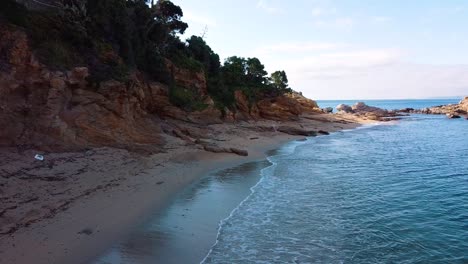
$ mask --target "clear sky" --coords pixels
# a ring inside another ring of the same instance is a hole
[[[184,10],[184,20],[190,24],[184,38],[193,35],[201,35],[207,26],[205,40],[223,59],[230,56],[258,57],[270,72],[277,70],[286,70],[292,88],[314,99],[387,99],[444,97],[468,95],[468,0],[235,0],[172,0]]]

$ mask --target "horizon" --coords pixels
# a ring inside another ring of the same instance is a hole
[[[228,3],[210,0],[201,3],[193,0],[173,0],[184,12],[183,20],[189,24],[189,28],[181,38],[185,39],[192,35],[202,35],[215,52],[219,54],[222,60],[230,56],[257,57],[263,62],[270,73],[276,70],[286,70],[291,88],[315,100],[353,100],[357,98],[364,100],[422,98],[457,98],[466,94],[468,90],[468,55],[463,52],[468,43],[468,30],[462,26],[468,23],[468,2],[461,1],[439,2],[434,0],[406,2],[401,0],[389,2],[377,2],[369,1],[349,2],[334,0],[295,1],[294,5],[276,0],[239,1]]]

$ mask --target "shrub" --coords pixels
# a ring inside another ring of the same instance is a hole
[[[172,85],[169,90],[169,98],[171,103],[187,111],[201,111],[207,108],[208,106],[207,104],[203,103],[202,99],[197,93],[192,90],[176,85]]]

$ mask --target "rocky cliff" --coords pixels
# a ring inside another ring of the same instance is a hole
[[[162,129],[167,120],[179,120],[191,123],[202,124],[259,120],[260,119],[293,120],[305,112],[321,112],[315,102],[295,93],[261,100],[251,105],[241,91],[235,92],[236,108],[222,111],[216,107],[212,99],[208,97],[205,77],[203,72],[194,72],[178,68],[168,61],[168,69],[171,73],[176,84],[196,92],[204,101],[206,105],[203,111],[187,112],[171,104],[168,87],[160,83],[146,81],[140,74],[134,73],[130,81],[125,83],[112,80],[103,82],[96,88],[88,83],[89,70],[85,66],[63,71],[54,71],[39,62],[30,47],[26,34],[17,28],[1,25],[0,30],[0,99],[0,123],[4,126],[0,133],[0,146],[11,146],[35,147],[47,150],[64,150],[106,146],[155,152],[164,144],[164,134],[172,130]]]

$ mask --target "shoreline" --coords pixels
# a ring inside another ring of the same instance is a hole
[[[249,156],[245,157],[224,153],[212,153],[197,149],[192,146],[175,148],[167,153],[157,154],[143,159],[144,168],[136,175],[129,174],[118,182],[119,184],[81,197],[72,203],[69,207],[50,218],[42,219],[18,230],[11,235],[0,236],[0,252],[2,259],[6,263],[86,263],[93,260],[104,253],[113,244],[129,234],[133,227],[144,221],[147,217],[149,212],[165,208],[174,196],[187,186],[211,172],[228,168],[244,163],[266,159],[268,151],[276,149],[288,142],[304,138],[304,136],[297,136],[276,132],[254,132],[248,129],[248,133],[254,140],[239,136],[242,129],[237,125],[231,125],[237,134],[231,136],[227,142],[232,146],[240,146],[249,152]],[[320,122],[307,120],[302,125],[313,125],[317,128],[331,132],[355,128],[361,125],[357,120],[345,124],[337,122]],[[92,176],[99,177],[103,175],[96,174]],[[224,127],[223,131],[230,131]]]

